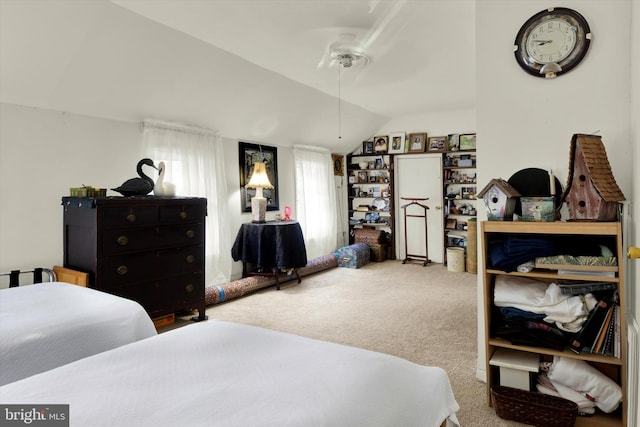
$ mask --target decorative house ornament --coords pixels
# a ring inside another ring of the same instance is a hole
[[[517,199],[521,195],[518,191],[506,181],[502,179],[492,179],[477,196],[482,199],[487,209],[488,220],[497,221],[509,221],[513,219],[513,215]]]
[[[604,145],[600,136],[580,134],[574,134],[571,139],[569,172],[566,187],[560,199],[568,204],[569,220],[580,221],[616,221],[618,217],[618,203],[626,199],[617,184],[611,170]]]

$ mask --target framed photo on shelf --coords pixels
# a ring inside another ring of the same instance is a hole
[[[368,183],[369,181],[367,172],[360,171],[359,173],[358,171],[358,183]]]
[[[476,148],[476,134],[461,134],[459,137],[459,146],[460,150],[475,150]]]
[[[452,230],[457,228],[457,220],[455,219],[449,218],[446,220],[446,224],[445,228],[448,229]]]
[[[256,195],[256,189],[252,188],[246,188],[246,183],[248,183],[253,172],[254,162],[264,162],[269,180],[274,187],[270,189],[266,188],[263,189],[263,195],[267,200],[267,211],[279,210],[279,203],[278,199],[279,193],[278,186],[277,163],[277,148],[268,146],[243,142],[239,142],[239,167],[240,179],[241,201],[241,212],[251,212],[251,199]]]
[[[373,154],[373,141],[363,141],[363,151],[362,149],[363,154]]]
[[[460,140],[459,134],[455,133],[457,134],[449,134],[447,137],[447,150],[450,151],[458,151],[460,148],[459,140]]]
[[[436,136],[434,137],[428,137],[428,143],[427,152],[442,152],[446,151],[447,145],[447,136]]]
[[[378,154],[387,153],[388,147],[388,136],[384,135],[386,136],[376,136],[374,137],[374,141],[373,152]]]
[[[409,136],[409,144],[407,152],[412,153],[421,153],[425,151],[425,147],[427,138],[427,133],[410,133]]]
[[[382,157],[382,156],[378,158],[377,157],[374,164],[374,168],[377,169],[383,169],[384,165],[384,163]]]
[[[390,142],[388,153],[391,154],[401,154],[405,153],[405,140],[406,136],[405,132],[397,132],[389,135],[389,144]]]

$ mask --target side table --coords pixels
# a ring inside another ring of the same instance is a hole
[[[263,223],[243,223],[237,235],[231,252],[234,261],[243,261],[243,277],[251,275],[260,275],[276,278],[276,289],[280,290],[279,275],[279,269],[293,269],[299,283],[302,281],[296,269],[306,266],[307,262],[306,249],[302,231],[300,225],[297,221],[270,221]],[[248,264],[255,266],[258,271],[249,271]]]

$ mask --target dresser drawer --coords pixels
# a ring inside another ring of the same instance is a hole
[[[164,224],[171,223],[185,223],[202,222],[206,215],[206,206],[201,203],[196,204],[170,205],[161,206],[159,210],[159,222]]]
[[[105,207],[101,210],[102,214],[102,223],[105,227],[116,226],[147,225],[152,225],[158,223],[159,211],[159,206],[113,206],[111,207]]]
[[[168,279],[164,279],[139,283],[135,285],[122,287],[109,292],[117,295],[134,300],[140,303],[151,316],[154,317],[177,311],[184,308],[196,308],[203,299],[204,295],[203,273],[193,273]]]
[[[102,243],[104,255],[113,255],[121,253],[159,248],[178,247],[202,244],[204,241],[204,224],[199,224],[172,225],[165,225],[154,227],[129,227],[106,229],[103,232],[103,239]]]
[[[127,255],[107,257],[103,259],[102,264],[100,288],[108,290],[117,288],[134,283],[158,279],[163,277],[204,271],[204,247],[200,245],[181,248],[127,254]]]

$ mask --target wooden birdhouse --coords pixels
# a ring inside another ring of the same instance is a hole
[[[487,210],[488,220],[497,221],[512,221],[517,198],[521,196],[519,192],[505,180],[501,179],[492,179],[477,196],[483,200]]]
[[[574,134],[571,141],[570,152],[570,160],[568,178],[566,187],[560,199],[568,204],[569,220],[582,221],[616,221],[618,217],[618,203],[625,199],[614,178],[611,169],[601,137],[596,135]]]

